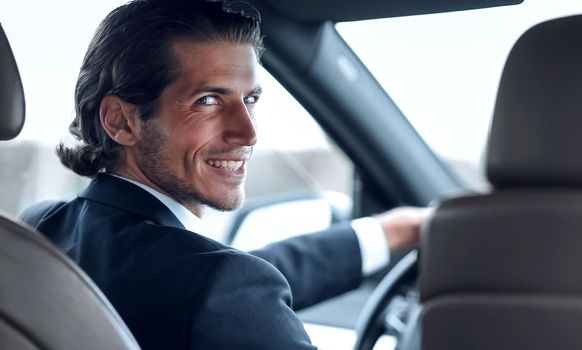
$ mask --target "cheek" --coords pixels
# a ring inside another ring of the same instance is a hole
[[[201,128],[188,127],[184,127],[179,129],[175,129],[173,133],[171,133],[167,139],[167,141],[170,145],[169,149],[173,149],[177,152],[184,153],[193,153],[202,148],[203,144],[207,142],[205,137],[203,133],[198,132]]]
[[[204,155],[207,148],[207,143],[203,142],[197,142],[201,140],[195,140],[192,136],[188,142],[183,142],[179,144],[173,152],[175,154],[170,154],[170,158],[174,158],[176,162],[180,162],[183,166],[185,168],[184,172],[191,172],[198,173],[204,170],[205,163],[205,159]]]
[[[181,158],[181,162],[187,163],[188,168],[192,167],[192,163],[199,162],[203,162],[205,154],[217,149],[221,143],[221,126],[218,118],[209,118],[205,120],[198,120],[194,123],[176,128],[169,134],[167,139],[168,145],[167,149],[172,153],[168,156],[175,159]]]

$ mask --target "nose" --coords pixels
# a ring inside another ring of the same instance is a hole
[[[229,118],[225,118],[226,126],[224,136],[226,144],[235,144],[243,146],[252,146],[256,144],[257,140],[257,136],[254,117],[252,111],[249,110],[247,105],[242,100],[231,107],[231,110],[229,114]]]

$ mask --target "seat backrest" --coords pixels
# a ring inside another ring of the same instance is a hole
[[[137,342],[106,298],[80,269],[41,235],[5,216],[0,215],[0,349],[22,350],[35,349],[60,350],[77,349],[139,349]],[[6,140],[16,137],[22,128],[24,121],[24,96],[19,73],[8,42],[3,30],[0,25],[0,140]]]
[[[421,317],[422,331],[422,348],[426,350],[535,349],[579,349],[582,345],[582,277],[579,270],[582,265],[582,120],[582,16],[571,16],[542,23],[525,32],[512,49],[502,75],[489,140],[487,156],[487,175],[493,187],[491,193],[447,200],[439,206],[423,234],[421,268],[421,297],[424,305]]]
[[[18,69],[11,49],[7,38],[1,24],[0,27],[0,140],[10,140],[17,136],[20,132],[24,124],[25,116],[25,102],[23,88]]]
[[[0,349],[48,349],[52,350],[81,349],[139,349],[137,343],[119,316],[104,296],[83,272],[63,254],[56,249],[43,237],[5,217],[0,218]]]

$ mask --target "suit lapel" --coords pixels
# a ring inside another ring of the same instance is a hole
[[[123,210],[131,212],[153,221],[161,225],[170,226],[184,229],[184,227],[172,212],[162,203],[148,192],[129,182],[104,173],[97,174],[87,188],[78,195],[81,198],[94,201]]]

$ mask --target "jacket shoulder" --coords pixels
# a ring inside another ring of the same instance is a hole
[[[30,207],[25,210],[19,215],[19,219],[29,225],[33,227],[37,227],[44,219],[48,218],[67,203],[63,201],[42,201]]]

